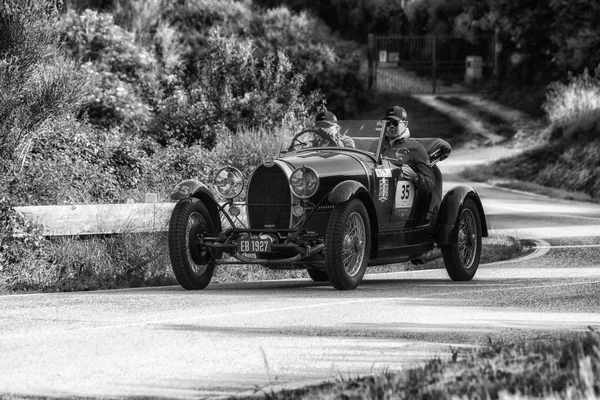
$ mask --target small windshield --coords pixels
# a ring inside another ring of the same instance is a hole
[[[285,146],[290,151],[320,147],[343,147],[343,135],[351,137],[356,149],[366,151],[372,153],[376,152],[378,143],[381,135],[381,120],[338,120],[340,130],[338,135],[332,135],[319,129],[312,127],[297,133]]]

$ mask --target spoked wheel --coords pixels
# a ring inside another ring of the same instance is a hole
[[[464,204],[458,218],[458,240],[456,244],[443,246],[441,248],[446,269],[451,279],[455,281],[468,281],[472,279],[477,271],[480,259],[482,246],[482,235],[481,220],[478,209],[473,200],[467,199]]]
[[[214,225],[207,209],[200,199],[194,198],[186,198],[179,201],[173,210],[170,220],[168,241],[170,258],[173,270],[177,280],[183,288],[190,290],[204,289],[210,282],[214,271],[215,261],[208,249],[201,246],[200,235],[204,233],[214,233]]]
[[[361,281],[365,273],[369,258],[371,235],[368,213],[363,203],[357,199],[353,199],[347,202],[337,205],[332,213],[328,224],[325,241],[325,251],[327,271],[330,281],[335,288],[341,290],[348,290],[355,289]]]

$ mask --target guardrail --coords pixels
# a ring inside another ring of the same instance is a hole
[[[48,236],[94,235],[128,233],[161,232],[167,231],[170,215],[175,203],[129,203],[127,204],[70,205],[34,206],[27,206],[15,207],[16,210],[24,214],[27,219],[43,225],[43,235]]]

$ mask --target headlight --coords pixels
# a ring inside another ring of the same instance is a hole
[[[293,171],[289,180],[290,187],[293,193],[298,197],[304,199],[313,196],[317,191],[319,184],[319,179],[317,173],[310,167],[303,166]]]
[[[244,181],[242,173],[237,169],[233,167],[225,167],[218,171],[214,179],[214,185],[216,190],[220,196],[226,199],[231,199],[236,197],[242,192],[244,185]]]

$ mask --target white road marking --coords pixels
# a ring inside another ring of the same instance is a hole
[[[344,306],[359,303],[387,302],[394,301],[412,301],[419,299],[431,298],[432,294],[426,294],[421,297],[405,298],[401,297],[361,299],[327,302],[312,304],[306,304],[281,308],[281,307],[221,313],[194,317],[187,316],[179,318],[165,319],[132,323],[70,329],[0,336],[0,340],[6,340],[48,336],[53,335],[78,334],[82,332],[89,332],[136,327],[140,327],[152,325],[159,325],[184,321],[188,322],[209,319],[258,314],[279,313],[283,311],[304,310],[308,308],[321,308],[337,306]],[[500,288],[483,290],[476,288],[470,290],[442,292],[433,294],[435,297],[462,294],[482,293],[515,290],[529,290],[533,288],[549,288],[564,287],[582,285],[599,284],[600,280],[592,281],[538,285],[516,286],[504,286]],[[418,271],[409,271],[413,273]]]
[[[554,239],[563,239],[577,237],[600,237],[600,225],[571,225],[573,226],[548,227],[524,228],[489,229],[489,232],[500,235],[506,235],[514,237],[517,239]]]
[[[558,249],[579,248],[593,248],[600,247],[600,244],[591,244],[589,245],[555,245],[541,246],[537,246],[537,248],[542,249],[548,248],[549,249]]]

